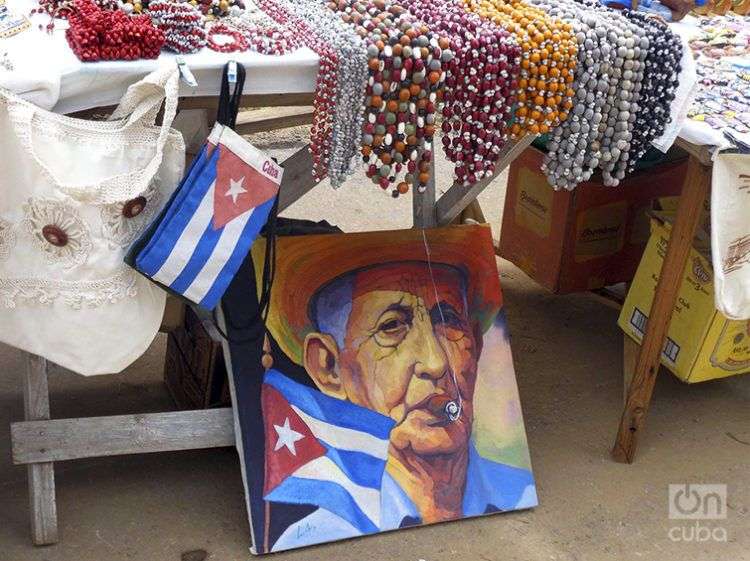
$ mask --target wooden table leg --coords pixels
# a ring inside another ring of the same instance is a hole
[[[628,395],[631,383],[636,366],[640,347],[628,334],[623,333],[623,406],[627,404]]]
[[[666,254],[654,295],[654,300],[628,393],[612,455],[615,461],[633,463],[638,435],[643,426],[652,395],[656,377],[660,363],[660,357],[697,225],[699,221],[704,201],[710,189],[711,175],[710,167],[702,165],[697,158],[690,156],[686,181],[680,199]]]
[[[54,464],[50,462],[32,464],[28,466],[28,481],[30,500],[30,509],[32,538],[34,545],[47,545],[56,543],[58,539],[54,473]],[[25,352],[26,368],[23,378],[23,388],[25,417],[26,421],[45,420],[50,419],[49,394],[47,376],[47,361],[42,357]]]

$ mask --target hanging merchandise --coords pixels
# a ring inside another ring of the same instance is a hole
[[[445,49],[448,61],[452,56],[447,39],[431,32],[425,24],[412,16],[400,5],[390,0],[343,0],[327,4],[331,9],[339,12],[343,21],[352,25],[367,44],[369,76],[365,106],[365,122],[362,140],[362,155],[367,166],[366,175],[384,190],[395,184],[396,188],[391,191],[392,196],[397,197],[416,185],[421,193],[426,189],[433,149],[432,144],[436,129],[435,116],[442,99],[445,75],[442,58]]]
[[[144,15],[130,17],[121,11],[103,11],[91,0],[75,0],[73,10],[68,14],[69,27],[66,31],[66,37],[71,49],[80,60],[88,62],[103,60],[128,60],[157,58],[165,42],[164,33],[153,25],[150,18]]]
[[[337,15],[317,0],[259,0],[258,5],[276,21],[291,29],[304,45],[316,52],[320,59],[315,91],[313,123],[311,128],[310,145],[313,162],[313,174],[316,179],[322,179],[327,175],[334,187],[340,185],[354,170],[362,133],[363,116],[361,111],[365,101],[365,90],[367,83],[367,50],[361,37]]]
[[[157,332],[164,310],[165,294],[122,262],[126,247],[136,239],[174,189],[183,173],[185,149],[181,134],[169,128],[177,110],[178,71],[175,65],[166,66],[129,87],[109,122],[95,122],[61,116],[44,110],[0,89],[0,147],[4,160],[0,183],[0,306],[0,341],[41,356],[83,375],[114,373],[126,367],[147,349]],[[156,117],[165,98],[162,126],[155,126]]]
[[[504,29],[465,10],[462,0],[406,0],[403,4],[415,16],[429,25],[431,29],[446,35],[450,43],[450,54],[445,59],[446,78],[442,114],[442,142],[446,157],[455,164],[453,181],[467,186],[494,174],[496,161],[508,137],[508,123],[511,119],[516,90],[521,51],[514,38]]]
[[[712,171],[712,182],[715,187],[711,192],[712,243],[711,254],[713,260],[715,300],[716,308],[730,319],[750,320],[750,219],[750,154],[733,154],[721,153],[716,155]]]
[[[671,32],[668,25],[659,18],[650,17],[638,11],[624,10],[622,14],[643,28],[647,42],[647,53],[644,64],[643,77],[638,106],[627,164],[627,173],[633,172],[637,163],[650,147],[653,140],[662,136],[666,126],[670,121],[670,109],[678,88],[681,69],[680,61],[683,53],[682,42],[678,35]]]
[[[669,112],[655,109],[667,107],[674,95],[682,49],[680,41],[664,26],[660,31],[670,39],[650,40],[659,29],[643,23],[639,15],[630,18],[590,0],[551,2],[547,0],[530,0],[535,4],[573,26],[578,44],[578,68],[572,88],[575,92],[571,118],[552,131],[543,168],[551,185],[557,188],[573,189],[578,183],[590,179],[596,169],[601,169],[604,185],[619,184],[644,148],[645,140],[654,136],[670,118]],[[644,77],[648,77],[649,90],[644,90]],[[655,112],[648,115],[649,107]]]
[[[233,94],[229,93],[228,63],[224,70],[217,123],[186,176],[160,216],[134,245],[126,260],[139,271],[170,291],[209,310],[215,307],[243,261],[256,237],[271,215],[275,216],[275,202],[284,171],[272,159],[233,131],[244,83],[244,69],[237,64],[237,78]]]
[[[518,98],[519,103],[511,130],[513,137],[519,137],[526,133],[536,134],[545,133],[566,119],[572,104],[571,99],[574,93],[571,87],[576,66],[577,46],[571,35],[571,25],[551,16],[542,9],[524,1],[514,0],[463,0],[469,9],[505,28],[515,36],[523,51],[520,72]]]

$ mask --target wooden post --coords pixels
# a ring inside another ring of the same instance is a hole
[[[419,193],[416,184],[413,188],[413,228],[430,228],[436,226],[436,190],[435,163],[433,158],[430,163],[430,168],[429,179],[426,186],[426,190],[422,193]]]
[[[627,334],[623,333],[623,405],[627,405],[628,394],[633,376],[634,370],[635,372],[640,346]]]
[[[657,285],[644,337],[638,357],[612,454],[615,461],[633,463],[638,435],[644,424],[660,363],[660,357],[690,250],[703,205],[710,188],[711,170],[691,154],[688,165],[687,178],[680,199],[666,254]]]
[[[54,471],[54,464],[49,462],[28,465],[28,480],[30,500],[31,527],[33,543],[37,545],[47,545],[56,543],[58,539]],[[26,421],[45,420],[50,419],[49,395],[47,375],[47,363],[45,359],[39,356],[24,352],[26,361],[26,367],[23,379],[24,411]]]

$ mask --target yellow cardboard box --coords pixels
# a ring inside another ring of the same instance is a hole
[[[701,232],[696,238],[688,260],[661,358],[661,363],[683,381],[693,383],[750,372],[750,321],[737,321],[729,320],[715,309],[714,298],[713,273],[710,260],[710,244],[706,232]],[[644,334],[657,283],[665,255],[671,229],[666,213],[655,214],[651,222],[651,235],[620,314],[618,324],[631,338],[640,343]]]

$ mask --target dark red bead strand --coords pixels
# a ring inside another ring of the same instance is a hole
[[[454,164],[454,180],[465,185],[470,185],[483,178],[494,173],[495,163],[509,135],[508,125],[514,104],[521,50],[514,38],[503,28],[466,11],[461,0],[405,0],[404,5],[414,14],[433,28],[449,36],[453,58],[447,62],[446,88],[442,113],[442,143],[446,155]]]
[[[335,71],[338,65],[338,58],[335,50],[318,36],[313,28],[304,21],[272,0],[258,0],[256,4],[277,22],[282,22],[293,31],[303,44],[315,52],[319,57],[319,64],[313,103],[313,120],[310,136],[310,150],[313,162],[312,172],[314,177],[319,180],[326,177],[330,158],[332,138],[332,131],[335,109],[335,94],[336,80]]]

